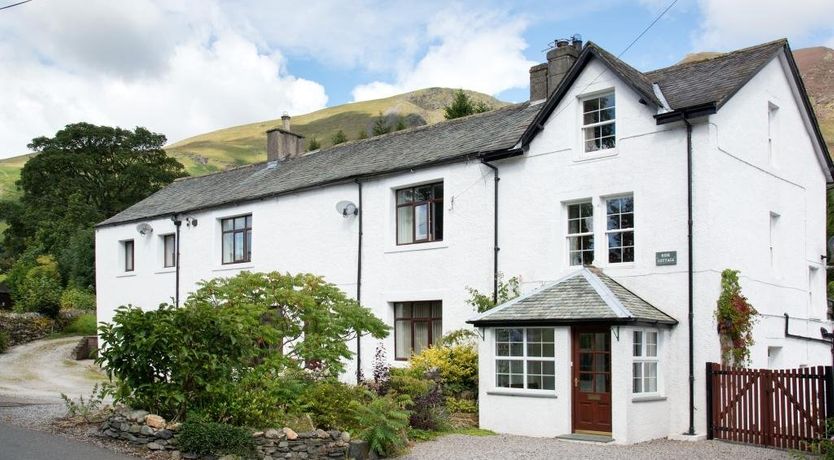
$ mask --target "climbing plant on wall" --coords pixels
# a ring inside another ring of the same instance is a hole
[[[754,343],[752,331],[757,320],[758,312],[748,301],[742,293],[738,278],[739,271],[727,269],[721,273],[721,293],[718,300],[715,314],[721,347],[723,365],[744,367],[750,362],[750,348]]]

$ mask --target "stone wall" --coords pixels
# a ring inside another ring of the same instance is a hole
[[[0,311],[0,330],[4,331],[10,336],[10,346],[18,345],[40,339],[54,332],[60,331],[74,319],[85,312],[78,310],[60,311],[58,318],[54,319],[48,317],[37,313],[16,313]]]
[[[320,430],[298,433],[289,428],[261,430],[252,434],[258,458],[265,460],[282,459],[349,459],[364,460],[370,457],[367,443],[363,441],[351,440],[349,432]],[[176,439],[180,428],[180,423],[167,423],[162,417],[140,410],[119,410],[107,418],[100,427],[100,432],[113,439],[121,439],[137,445],[143,445],[154,451],[171,451],[173,458],[197,459],[196,455],[179,452]]]

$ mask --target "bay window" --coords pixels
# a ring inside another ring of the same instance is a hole
[[[439,182],[396,190],[396,236],[398,245],[439,241],[443,240],[443,182]]]
[[[555,361],[554,328],[496,328],[495,333],[495,359],[496,387],[501,388],[536,390],[555,390]]]

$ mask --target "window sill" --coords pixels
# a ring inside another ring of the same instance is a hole
[[[448,244],[443,241],[437,241],[439,242],[420,243],[416,243],[404,245],[390,247],[388,250],[384,251],[385,254],[407,252],[421,251],[448,248]]]
[[[133,272],[124,272],[115,276],[117,277],[115,278],[126,278],[138,276]]]
[[[575,162],[581,162],[612,157],[618,154],[617,148],[610,148],[612,149],[600,150],[593,152],[584,152],[584,150],[577,156],[572,160]]]
[[[531,398],[557,399],[557,395],[554,393],[544,392],[540,392],[525,390],[518,390],[514,391],[510,390],[497,390],[493,390],[487,391],[487,395],[494,396],[526,397]]]
[[[243,270],[252,269],[255,267],[254,264],[248,263],[239,263],[237,264],[229,264],[214,268],[211,272],[218,272],[238,270]]]
[[[652,395],[651,394],[647,395],[640,395],[632,397],[632,402],[635,403],[648,402],[665,401],[668,397],[657,394]]]
[[[174,273],[176,272],[176,268],[174,267],[168,267],[155,272],[153,273],[156,274],[163,274]]]
[[[633,262],[624,262],[612,263],[608,262],[607,267],[612,268],[618,268],[631,269],[635,267],[635,263]]]

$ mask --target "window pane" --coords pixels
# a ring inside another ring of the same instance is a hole
[[[611,124],[606,124],[599,127],[600,138],[601,137],[605,137],[614,136],[615,134],[615,124],[613,123],[609,123]]]
[[[239,217],[234,219],[234,228],[237,229],[241,229],[245,228],[245,217]]]
[[[522,374],[523,372],[523,361],[519,360],[512,360],[514,361],[510,361],[510,368],[512,373],[517,374]]]
[[[439,183],[441,184],[435,184],[433,187],[433,198],[436,199],[442,199],[443,197],[443,183]]]
[[[435,318],[441,318],[442,316],[442,302],[432,302],[432,317]]]
[[[396,345],[395,343],[396,353],[396,359],[408,359],[411,355],[411,323],[407,321],[396,321],[395,325]]]
[[[524,388],[523,375],[524,374],[512,374],[510,378],[510,387],[513,388]]]
[[[633,393],[642,393],[642,363],[633,363]]]
[[[245,217],[245,225],[247,228],[251,228],[252,226],[252,216],[250,215]]]
[[[234,238],[234,261],[240,261],[244,259],[244,236],[243,232],[233,232]]]
[[[599,112],[598,113],[598,117],[600,122],[614,120],[615,118],[615,109],[613,108],[607,108],[609,109],[604,109]]]
[[[413,302],[413,316],[416,318],[431,318],[431,302]]]
[[[415,354],[420,353],[424,349],[430,344],[429,339],[429,323],[424,321],[416,321],[413,323],[414,345],[414,350],[413,350]]]
[[[542,348],[541,344],[537,343],[528,343],[527,348],[527,356],[534,357],[541,357],[542,355]]]
[[[579,379],[579,387],[581,392],[593,392],[593,374],[580,374]]]
[[[580,216],[580,209],[578,204],[573,204],[568,206],[568,217],[571,219],[579,218]]]
[[[555,363],[552,361],[543,361],[542,364],[542,374],[547,375],[555,375]]]
[[[539,361],[528,361],[528,374],[541,374],[542,372],[541,366],[541,362]]]
[[[542,356],[545,357],[555,357],[554,350],[554,345],[551,343],[546,343],[542,345]]]
[[[509,386],[509,375],[503,374],[498,374],[496,377],[496,387],[503,388],[508,388]]]
[[[428,207],[427,203],[422,205],[416,206],[414,208],[415,223],[416,221],[415,230],[415,236],[414,238],[416,241],[428,239]]]
[[[544,328],[546,329],[542,329],[542,341],[551,343],[554,342],[554,329],[550,328]]]
[[[432,217],[431,215],[432,223],[432,240],[439,241],[443,239],[443,207],[442,203],[431,203]]]
[[[608,374],[595,374],[595,380],[594,391],[598,393],[604,393],[609,391]]]
[[[599,143],[600,143],[599,149],[607,149],[614,148],[615,146],[615,139],[612,135],[612,137],[607,137],[600,139]]]
[[[509,341],[513,342],[517,342],[519,343],[523,342],[523,329],[517,328],[513,328],[515,329],[509,329],[510,337]]]
[[[530,342],[541,342],[541,329],[535,328],[528,328],[527,331],[527,341]]]
[[[585,112],[594,111],[599,109],[599,99],[595,98],[594,99],[590,99],[583,101],[583,111]]]
[[[496,355],[499,356],[509,356],[509,351],[510,345],[507,343],[496,342]]]
[[[653,362],[644,363],[644,392],[657,392],[657,363]]]
[[[638,357],[642,356],[642,331],[633,331],[633,356]]]
[[[252,245],[252,234],[251,230],[247,230],[245,233],[246,243],[246,255],[245,260],[247,261],[251,261]]]
[[[508,342],[509,340],[510,334],[509,329],[496,329],[495,333],[496,335],[496,341],[504,342]]]
[[[593,112],[588,112],[583,115],[583,124],[587,125],[596,123],[600,121],[599,118],[599,112],[597,111],[591,111]]]
[[[555,377],[544,376],[542,379],[542,389],[547,390],[554,390],[555,388]]]
[[[442,326],[442,321],[438,319],[432,321],[432,338],[431,343],[436,344],[441,339],[443,335]]]
[[[222,249],[223,257],[222,256],[223,263],[229,263],[233,262],[234,248],[234,233],[223,233]]]
[[[592,372],[593,354],[587,353],[580,353],[580,372]]]
[[[422,186],[415,189],[414,197],[414,201],[426,201],[432,198],[431,190],[432,192],[432,186]]]
[[[409,206],[397,208],[397,240],[398,244],[407,244],[413,242],[413,208]]]
[[[633,262],[634,260],[634,248],[632,247],[630,248],[624,248],[623,251],[623,262]]]
[[[233,228],[233,220],[231,219],[224,219],[221,221],[222,225],[222,230],[225,231],[232,230]]]
[[[411,318],[411,304],[405,303],[395,303],[395,318]]]
[[[540,375],[529,375],[528,373],[527,382],[527,388],[530,389],[542,389],[542,379]]]
[[[646,356],[651,357],[657,357],[657,332],[646,332]]]
[[[134,243],[131,239],[130,241],[124,241],[124,253],[125,267],[125,271],[134,271]]]
[[[175,266],[175,235],[167,235],[163,238],[164,246],[164,267],[171,267]]]
[[[523,356],[523,344],[521,343],[511,343],[510,346],[510,355],[518,357],[519,356]]]
[[[602,109],[615,106],[615,100],[614,93],[611,93],[604,95],[599,98],[599,107]]]

